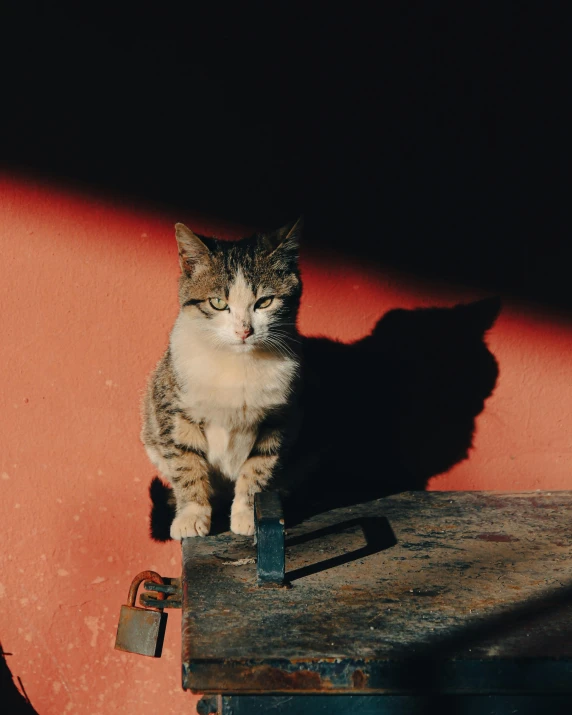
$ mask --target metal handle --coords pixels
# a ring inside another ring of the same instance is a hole
[[[285,587],[285,554],[284,531],[284,519],[281,501],[277,492],[259,492],[255,496],[254,514],[255,518],[255,530],[257,550],[257,577],[258,585],[264,587]]]

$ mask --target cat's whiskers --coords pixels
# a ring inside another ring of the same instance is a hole
[[[262,344],[275,349],[278,353],[284,357],[289,358],[296,359],[296,354],[284,340],[277,336],[271,335],[267,335],[264,340]]]
[[[293,335],[289,332],[278,329],[272,329],[269,334],[275,335],[279,337],[282,337],[292,342],[295,342],[301,344],[302,342],[301,340]]]
[[[284,331],[273,330],[269,334],[269,336],[285,344],[290,350],[290,343],[302,344],[301,340]]]

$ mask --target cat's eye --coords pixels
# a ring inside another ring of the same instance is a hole
[[[269,296],[261,298],[255,303],[254,309],[263,309],[267,308],[273,303],[274,297],[275,296]]]
[[[222,299],[217,297],[213,298],[209,299],[210,304],[215,310],[222,311],[227,309],[228,308],[228,304]]]

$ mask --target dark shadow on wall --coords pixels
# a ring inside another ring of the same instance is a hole
[[[85,184],[110,195],[136,197],[145,208],[165,205],[176,220],[185,220],[198,211],[252,226],[273,228],[304,212],[308,245],[362,257],[385,266],[398,266],[418,275],[470,283],[491,293],[516,295],[571,309],[568,181],[570,121],[566,70],[570,44],[562,11],[547,4],[387,3],[330,4],[326,13],[320,5],[306,2],[237,4],[188,3],[184,11],[159,11],[155,6],[135,12],[117,7],[111,15],[92,3],[8,2],[0,4],[0,63],[11,70],[3,76],[0,157],[6,167]]]
[[[498,375],[498,365],[483,339],[499,314],[500,300],[493,298],[455,307],[389,311],[379,322],[371,335],[350,346],[323,339],[309,338],[305,340],[305,361],[304,424],[294,458],[295,472],[311,474],[285,504],[288,523],[327,509],[377,498],[401,491],[425,489],[430,478],[446,471],[469,456],[477,417],[494,388]]]
[[[285,502],[286,521],[290,525],[313,514],[407,490],[424,490],[430,478],[446,471],[469,456],[477,417],[494,389],[499,372],[497,362],[485,343],[485,334],[493,325],[500,310],[500,299],[492,298],[451,308],[404,309],[392,310],[381,318],[370,336],[350,345],[317,338],[304,338],[305,382],[303,394],[304,422],[288,471],[299,484]],[[168,540],[174,509],[169,501],[170,489],[157,478],[151,484],[151,536],[160,541]],[[228,516],[222,513],[220,518],[213,520],[213,532],[228,528]]]
[[[0,642],[0,711],[9,715],[37,715],[37,711],[32,706],[26,694],[20,679],[18,679],[20,690],[15,682],[5,657],[11,655],[3,650]]]

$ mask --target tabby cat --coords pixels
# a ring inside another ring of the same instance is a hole
[[[181,223],[175,225],[181,271],[179,283],[180,310],[171,333],[169,346],[149,380],[143,406],[143,425],[141,437],[150,460],[171,484],[176,502],[176,513],[169,532],[174,539],[207,535],[210,529],[213,501],[221,485],[235,484],[229,526],[237,534],[254,534],[253,496],[272,482],[273,487],[280,483],[285,453],[294,440],[300,421],[298,400],[301,372],[300,343],[296,322],[301,293],[298,254],[301,225],[301,221],[273,232],[257,234],[236,243],[198,236]]]

